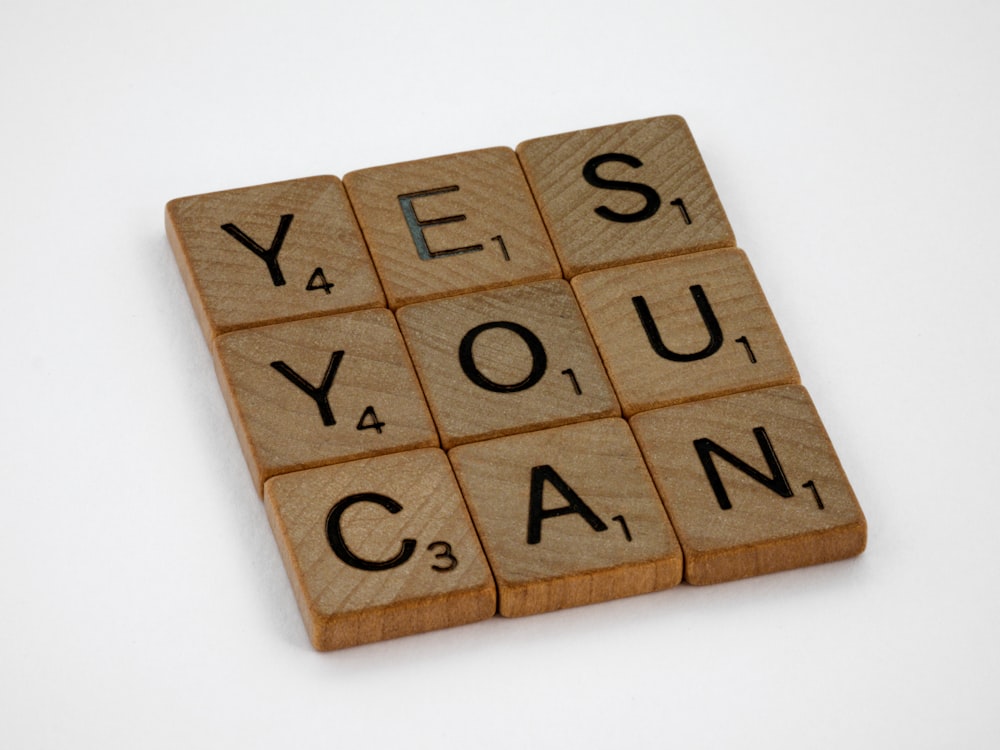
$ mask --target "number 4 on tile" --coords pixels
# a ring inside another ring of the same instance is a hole
[[[308,291],[322,290],[327,294],[331,294],[330,290],[334,287],[334,283],[328,282],[322,268],[318,266],[313,272],[309,279],[305,288]]]
[[[382,429],[386,423],[379,420],[373,406],[369,405],[364,410],[357,424],[356,429],[359,430],[375,429],[378,434],[382,434]]]

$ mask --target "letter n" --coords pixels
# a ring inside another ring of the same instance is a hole
[[[764,428],[756,427],[753,431],[772,476],[766,475],[708,438],[694,440],[694,445],[709,482],[721,509],[726,510],[731,509],[732,505],[713,458],[713,454],[782,497],[789,498],[794,494]]]

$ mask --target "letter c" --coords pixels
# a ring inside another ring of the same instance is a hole
[[[413,553],[416,546],[416,540],[408,538],[403,540],[400,550],[394,557],[383,561],[372,561],[359,557],[350,550],[344,541],[341,528],[341,518],[348,508],[358,503],[369,502],[381,506],[391,514],[395,514],[402,510],[402,506],[392,498],[376,493],[358,493],[344,498],[337,502],[330,511],[326,520],[326,536],[332,550],[338,558],[348,565],[361,570],[372,571],[387,570],[404,564]]]

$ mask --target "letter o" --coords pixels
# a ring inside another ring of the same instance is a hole
[[[470,380],[483,389],[500,393],[510,393],[522,391],[532,387],[544,376],[547,366],[547,356],[542,343],[531,330],[519,324],[508,321],[493,321],[476,326],[466,333],[459,346],[459,361],[462,369]],[[532,368],[528,375],[520,381],[510,384],[498,383],[485,376],[476,366],[472,352],[476,338],[485,331],[494,328],[502,328],[517,334],[527,345],[532,358]]]

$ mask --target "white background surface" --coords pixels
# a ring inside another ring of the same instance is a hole
[[[0,745],[6,748],[619,747],[995,747],[1000,743],[998,525],[998,276],[996,219],[1000,182],[1000,6],[991,2],[567,2],[479,3],[15,2],[0,9],[0,305],[3,393],[0,403]],[[312,652],[161,225],[164,202],[178,196],[448,153],[642,117],[676,113],[687,117],[739,240],[747,251],[869,520],[869,549],[855,560],[707,588],[688,588],[536,617],[483,623],[329,654]]]

